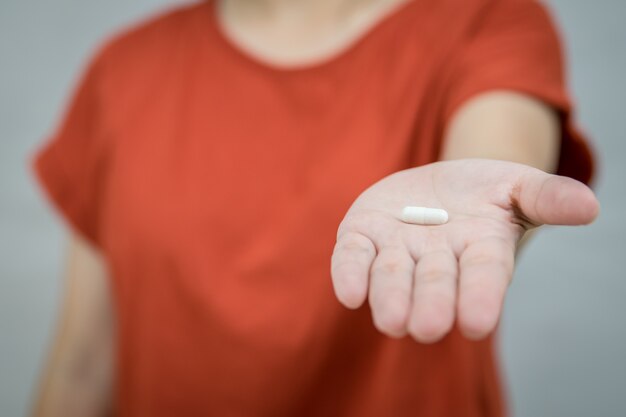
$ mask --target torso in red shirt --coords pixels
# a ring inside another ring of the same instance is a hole
[[[447,119],[464,100],[487,89],[508,88],[537,96],[564,111],[564,137],[560,173],[588,179],[590,158],[568,119],[569,106],[563,85],[558,44],[543,8],[527,0],[417,0],[400,7],[342,54],[317,65],[291,70],[268,66],[242,53],[219,31],[211,1],[187,7],[156,18],[110,42],[92,63],[61,128],[36,161],[41,180],[72,225],[101,248],[110,266],[118,323],[117,409],[120,416],[422,416],[501,416],[503,411],[490,341],[467,342],[456,330],[435,345],[422,345],[408,338],[393,341],[375,331],[367,308],[349,312],[334,297],[328,270],[337,227],[350,204],[365,188],[389,173],[436,160]]]

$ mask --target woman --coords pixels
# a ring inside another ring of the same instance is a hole
[[[586,224],[594,219],[599,207],[590,189],[571,178],[589,182],[592,157],[572,124],[557,36],[544,9],[533,0],[255,0],[221,0],[190,5],[149,20],[108,42],[92,59],[61,127],[35,158],[41,184],[73,228],[66,301],[60,328],[37,402],[36,416],[92,416],[110,413],[121,416],[502,416],[504,412],[491,341],[518,247],[525,232],[543,224]],[[450,215],[448,223],[438,226],[418,226],[401,222],[399,212],[410,205],[444,208]]]

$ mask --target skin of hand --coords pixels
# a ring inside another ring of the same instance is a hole
[[[590,223],[597,216],[599,205],[592,191],[582,183],[569,178],[552,175],[525,165],[503,161],[476,159],[439,162],[395,173],[379,181],[360,195],[348,211],[338,230],[337,241],[332,258],[331,272],[337,298],[348,308],[358,308],[368,297],[375,326],[382,332],[393,337],[403,337],[408,333],[420,342],[434,342],[448,333],[457,319],[463,334],[470,339],[480,339],[493,330],[497,324],[506,290],[513,274],[516,247],[525,231],[543,224],[564,225],[578,225]],[[409,205],[442,208],[449,212],[449,222],[443,225],[426,226],[403,223],[400,219],[402,208]]]
[[[337,298],[348,308],[358,308],[368,297],[375,326],[388,336],[399,337],[409,334],[418,341],[428,343],[437,341],[448,333],[456,321],[463,334],[470,339],[482,339],[496,327],[507,287],[512,278],[516,251],[527,237],[542,224],[589,224],[597,215],[600,206],[589,188],[574,180],[547,174],[556,170],[560,139],[560,123],[557,113],[547,105],[531,97],[509,91],[502,90],[483,93],[470,100],[458,110],[447,127],[441,157],[445,161],[395,173],[376,183],[358,197],[339,226],[336,245],[331,261],[331,274]],[[409,205],[442,208],[450,213],[449,223],[439,226],[420,226],[402,223],[399,218],[402,208]]]

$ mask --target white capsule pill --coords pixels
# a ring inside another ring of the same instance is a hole
[[[411,206],[405,206],[402,212],[401,220],[406,223],[421,225],[439,225],[447,223],[448,219],[448,214],[446,210],[434,208]]]

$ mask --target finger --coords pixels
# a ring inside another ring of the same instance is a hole
[[[481,339],[494,330],[499,318],[506,290],[512,278],[514,263],[514,244],[502,238],[491,237],[482,239],[469,245],[461,255],[459,264],[460,272],[458,298],[458,321],[463,334],[470,339]]]
[[[411,311],[408,326],[408,331],[416,340],[425,343],[431,343],[440,339],[449,332],[454,322],[456,299],[456,285],[458,270],[458,262],[452,251],[442,250],[423,255],[416,264]]]
[[[376,250],[373,243],[365,236],[359,233],[353,232],[348,232],[341,235],[336,243],[331,260],[331,275],[334,289],[337,297],[342,304],[349,308],[357,308],[364,302],[367,295],[368,280],[370,268],[376,254]]]
[[[405,248],[398,246],[396,247],[383,247],[374,261],[370,273],[370,282],[369,299],[375,326],[382,332],[393,337],[401,337],[405,335],[410,303],[414,267],[415,263]]]
[[[570,178],[548,174],[540,170],[532,169],[522,177],[512,196],[514,204],[518,206],[522,215],[535,224],[578,225],[591,223],[597,217],[599,210],[599,204],[593,192],[586,186],[580,182]]]

